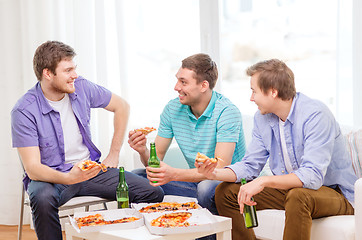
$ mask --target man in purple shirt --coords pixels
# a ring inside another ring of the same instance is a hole
[[[70,46],[56,41],[48,41],[39,46],[34,54],[33,65],[38,83],[18,100],[11,113],[13,147],[17,148],[26,172],[24,183],[29,195],[35,228],[38,239],[62,239],[61,227],[57,208],[75,196],[97,196],[116,201],[116,188],[118,184],[118,168],[119,154],[123,141],[129,114],[129,106],[125,100],[106,89],[77,75],[73,59],[75,52]],[[93,161],[99,162],[101,154],[91,140],[90,127],[90,108],[103,108],[114,113],[114,133],[109,153],[102,163],[109,167],[107,172],[101,172],[99,166],[83,171],[77,166],[81,161],[89,159]],[[126,180],[129,186],[129,192],[130,202],[155,202],[162,201],[163,193],[160,187],[151,187],[147,180],[133,173],[126,172]]]

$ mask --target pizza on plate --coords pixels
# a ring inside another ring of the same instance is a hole
[[[135,132],[140,131],[144,134],[146,135],[150,133],[151,132],[156,130],[156,128],[150,127],[146,127],[142,128],[139,128],[134,130]]]
[[[103,164],[102,163],[100,164],[94,161],[90,160],[85,160],[81,162],[80,162],[78,166],[81,170],[86,171],[96,166],[100,166],[103,172],[106,172],[107,171],[107,167]]]
[[[193,209],[197,209],[198,207],[198,205],[194,202],[179,203],[175,202],[160,202],[162,203],[158,203],[144,207],[139,210],[139,212],[144,213],[160,212],[167,211],[187,210]]]
[[[192,213],[188,212],[175,212],[173,213],[165,214],[151,221],[151,226],[158,227],[170,228],[175,227],[185,227],[190,226],[189,222],[186,221],[192,216]]]
[[[199,152],[198,152],[196,156],[195,161],[199,163],[203,163],[207,160],[208,160],[213,163],[217,163],[218,161],[222,161],[222,159],[218,157],[212,158],[210,158],[203,154]]]
[[[103,216],[100,214],[94,214],[96,215],[91,215],[83,217],[75,218],[75,220],[79,228],[87,226],[97,226],[109,224],[123,223],[132,222],[140,219],[136,217],[125,217],[125,218],[108,221],[104,220]]]

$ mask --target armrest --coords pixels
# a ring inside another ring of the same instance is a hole
[[[355,206],[355,230],[356,236],[355,234],[355,239],[361,240],[362,238],[362,228],[359,226],[362,226],[362,178],[359,178],[355,183],[355,202],[354,200]]]

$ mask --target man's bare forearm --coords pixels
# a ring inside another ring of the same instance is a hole
[[[234,172],[229,168],[216,168],[212,177],[211,176],[211,180],[216,180],[228,182],[235,182],[237,178]]]

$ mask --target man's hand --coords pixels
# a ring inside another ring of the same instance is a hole
[[[218,164],[217,162],[213,163],[209,160],[204,161],[206,162],[200,163],[196,161],[195,162],[195,166],[197,169],[198,173],[199,173],[205,176],[207,179],[214,180],[216,179],[216,172],[215,168],[216,168]]]
[[[147,177],[149,180],[151,185],[154,186],[158,186],[163,185],[171,181],[173,181],[174,178],[172,178],[176,175],[176,171],[177,169],[172,167],[161,161],[160,164],[160,168],[154,168],[147,166],[146,169]],[[157,181],[155,184],[154,181]]]
[[[252,197],[262,191],[264,188],[262,178],[264,177],[260,177],[246,184],[241,186],[238,195],[238,201],[240,208],[240,213],[243,213],[244,205],[245,204],[251,206],[258,204],[250,199],[252,198]]]
[[[144,134],[140,131],[136,131],[132,130],[133,131],[130,131],[128,136],[129,138],[128,142],[131,148],[132,148],[136,151],[141,154],[147,152],[146,141],[147,143],[146,135]]]
[[[79,163],[81,163],[81,162],[77,162],[70,171],[70,172],[67,173],[67,179],[68,185],[77,183],[85,181],[94,177],[98,174],[101,169],[101,167],[99,166],[95,166],[85,171],[81,170],[78,166]]]
[[[119,160],[119,154],[117,153],[109,153],[108,155],[102,162],[106,167],[115,168],[119,167],[118,166]]]

